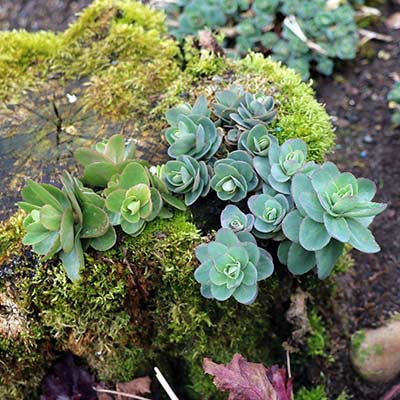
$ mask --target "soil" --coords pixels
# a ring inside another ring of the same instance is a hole
[[[394,81],[396,72],[400,74],[400,30],[389,31],[382,22],[372,30],[392,36],[393,40],[389,43],[375,41],[367,44],[356,59],[337,68],[334,77],[315,77],[315,84],[319,100],[324,103],[337,128],[337,149],[330,157],[343,170],[349,170],[357,176],[367,177],[378,183],[377,201],[389,203],[387,211],[376,218],[373,229],[375,235],[382,248],[381,253],[369,255],[353,252],[356,267],[351,271],[338,277],[337,299],[333,305],[333,312],[327,316],[332,321],[332,351],[336,359],[334,364],[323,371],[325,377],[330,399],[334,400],[344,390],[356,400],[377,400],[395,383],[380,385],[369,384],[359,378],[352,369],[349,357],[350,335],[359,329],[379,326],[394,313],[400,311],[400,275],[399,271],[400,241],[397,235],[400,231],[400,130],[393,129],[390,122],[391,112],[387,105],[386,96]],[[74,14],[80,11],[91,0],[1,0],[0,11],[0,29],[24,28],[35,31],[41,29],[64,30],[74,18]],[[389,2],[381,9],[385,17],[400,11],[400,6]]]
[[[377,400],[393,385],[369,385],[358,377],[352,370],[349,358],[350,335],[360,329],[379,326],[396,312],[400,312],[400,241],[397,235],[400,231],[400,130],[391,126],[391,111],[387,105],[387,95],[400,71],[400,30],[390,30],[382,23],[369,29],[392,36],[393,40],[389,43],[378,41],[370,42],[361,52],[370,56],[360,55],[357,59],[338,69],[334,78],[319,78],[316,85],[318,99],[326,104],[326,108],[337,128],[337,144],[335,153],[329,157],[338,164],[340,169],[350,171],[359,177],[367,177],[376,182],[378,189],[375,201],[388,203],[388,209],[375,219],[372,230],[383,251],[376,254],[364,254],[354,251],[355,267],[352,271],[338,278],[338,297],[334,305],[334,315],[329,315],[333,320],[333,352],[337,360],[332,368],[325,371],[330,397],[335,400],[343,389],[355,399]],[[400,5],[388,4],[382,10],[384,17],[400,11]]]

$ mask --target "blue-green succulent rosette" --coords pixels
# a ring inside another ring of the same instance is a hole
[[[241,211],[237,206],[233,205],[229,205],[224,208],[221,214],[220,218],[222,227],[231,229],[234,233],[241,232],[249,232],[253,229],[255,217],[251,214],[246,214]]]
[[[184,194],[185,198],[185,204],[189,206],[193,204],[200,196],[204,197],[208,194],[210,187],[210,175],[211,167],[207,166],[203,160],[199,162],[192,157],[188,156],[178,156],[176,160],[169,161],[162,167],[162,177],[167,187],[171,192],[179,194]]]
[[[303,274],[317,266],[318,275],[322,279],[328,276],[338,259],[342,253],[344,244],[348,243],[360,251],[367,253],[375,253],[381,249],[368,228],[374,217],[384,211],[387,205],[371,201],[377,191],[374,182],[364,178],[356,178],[350,173],[341,173],[333,163],[327,162],[309,176],[299,173],[293,178],[292,187],[292,193],[297,209],[290,212],[285,218],[282,224],[283,231],[289,241],[282,243],[278,253],[279,258],[286,264],[291,272],[295,274]]]
[[[251,304],[256,298],[258,291],[258,287],[257,282],[265,279],[272,275],[274,268],[271,255],[265,250],[258,247],[255,239],[249,232],[242,232],[235,234],[231,229],[223,228],[217,232],[215,241],[201,245],[196,248],[196,256],[201,263],[195,272],[195,280],[201,284],[201,292],[204,297],[223,301],[233,297],[239,302],[243,304]]]
[[[269,146],[268,158],[258,156],[254,158],[253,163],[255,169],[263,181],[271,186],[277,192],[289,195],[290,193],[291,180],[294,175],[301,172],[307,174],[315,170],[318,166],[313,162],[307,162],[307,145],[302,139],[289,139],[282,146],[276,145]]]
[[[257,125],[250,130],[244,131],[241,135],[238,142],[238,149],[246,151],[253,156],[268,157],[268,154],[270,146],[277,146],[278,142],[277,138],[269,133],[267,129],[264,125]]]
[[[253,169],[251,157],[246,152],[239,150],[231,152],[227,158],[216,161],[214,165],[214,171],[215,173],[211,180],[211,187],[216,191],[217,195],[221,200],[228,201],[237,202],[246,198],[247,193],[255,189],[258,184],[258,178]]]
[[[193,108],[188,104],[184,104],[174,108],[167,112],[166,118],[170,125],[170,128],[166,129],[165,134],[167,140],[170,145],[167,152],[172,159],[184,155],[190,156],[197,160],[205,159],[210,159],[218,150],[222,141],[222,133],[216,128],[214,123],[209,118],[210,112],[207,107],[207,99],[202,95],[196,102]]]
[[[277,194],[274,196],[267,194],[258,194],[250,197],[248,201],[248,206],[255,219],[253,234],[260,239],[266,239],[283,240],[284,236],[281,230],[282,221],[290,210],[290,206],[286,197],[281,194]]]
[[[231,119],[234,120],[238,127],[242,129],[250,129],[257,125],[269,125],[274,119],[276,115],[276,111],[274,109],[275,104],[272,96],[268,96],[261,93],[254,95],[249,93],[245,93],[243,98],[238,107],[236,112],[230,115]]]

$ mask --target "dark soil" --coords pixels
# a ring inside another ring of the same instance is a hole
[[[387,105],[386,96],[393,84],[395,73],[400,73],[400,30],[389,30],[383,23],[371,30],[391,35],[393,39],[392,43],[370,42],[361,53],[369,53],[369,57],[361,56],[338,71],[334,78],[319,78],[316,86],[318,99],[326,105],[328,113],[332,115],[337,129],[337,141],[336,152],[329,157],[336,162],[342,170],[349,170],[357,176],[368,177],[377,183],[378,189],[376,201],[388,203],[388,209],[375,220],[372,229],[376,238],[382,249],[378,254],[362,254],[353,250],[356,266],[350,273],[345,274],[338,279],[338,298],[335,306],[333,344],[337,361],[331,370],[325,371],[329,391],[333,400],[344,389],[356,399],[369,400],[378,400],[391,385],[369,385],[362,380],[352,371],[349,358],[350,335],[359,329],[379,326],[394,313],[400,312],[400,240],[398,236],[400,232],[400,129],[394,130],[390,123],[391,113]],[[388,4],[382,11],[386,17],[400,10],[400,5]]]
[[[373,228],[376,238],[383,249],[379,254],[369,255],[352,252],[357,263],[354,269],[338,278],[338,293],[333,314],[328,317],[332,319],[332,349],[337,361],[324,371],[330,399],[334,400],[344,390],[356,400],[377,400],[393,385],[371,385],[360,379],[353,370],[349,358],[350,335],[358,329],[379,326],[394,313],[400,311],[400,240],[398,236],[400,232],[400,130],[393,130],[390,121],[391,113],[387,106],[386,96],[393,83],[395,72],[400,73],[400,30],[389,31],[383,23],[370,29],[393,36],[392,43],[372,42],[366,45],[357,59],[339,67],[334,77],[316,78],[316,87],[319,100],[324,103],[337,128],[337,151],[329,157],[340,165],[341,170],[351,170],[355,175],[371,178],[378,184],[377,201],[388,202],[388,210],[376,219]],[[92,1],[85,0],[0,0],[0,29],[24,28],[33,31],[41,29],[64,30],[74,18],[74,14]],[[399,10],[400,6],[389,3],[382,10],[386,17]]]

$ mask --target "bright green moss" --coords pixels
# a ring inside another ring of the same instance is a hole
[[[11,32],[0,32],[0,99],[8,100],[11,99],[23,89],[31,89],[36,88],[41,81],[42,77],[48,73],[47,68],[51,59],[57,54],[60,48],[60,36],[49,32],[30,33],[23,31],[13,31]]]
[[[297,399],[295,400],[328,400],[327,394],[326,393],[324,385],[320,385],[310,389],[305,388],[301,388],[296,394],[295,398]]]
[[[311,330],[311,334],[307,339],[307,354],[312,357],[320,356],[325,358],[332,362],[335,360],[330,356],[327,350],[329,343],[329,337],[325,326],[323,320],[316,310],[312,310],[308,316]]]
[[[163,92],[166,87],[178,74],[178,64],[175,58],[178,53],[178,45],[172,40],[167,38],[163,14],[150,9],[139,2],[128,0],[98,0],[93,2],[65,32],[57,35],[50,33],[5,32],[0,34],[0,98],[7,101],[19,99],[23,89],[36,88],[50,80],[58,79],[60,85],[83,78],[88,81],[84,84],[88,87],[87,102],[86,106],[110,117],[121,119],[128,117],[132,112],[148,107],[151,103],[151,96]]]
[[[22,221],[24,217],[24,212],[18,212],[12,217],[8,221],[0,222],[0,265],[4,263],[10,255],[19,250],[24,232],[22,225]]]

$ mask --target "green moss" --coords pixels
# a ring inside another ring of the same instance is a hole
[[[304,388],[302,388],[296,393],[295,398],[297,400],[328,400],[328,397],[326,393],[324,385],[320,385],[310,389]]]
[[[22,226],[22,221],[24,217],[24,212],[19,212],[16,214],[7,221],[3,222],[0,222],[0,265],[4,263],[12,254],[17,252],[20,248],[22,238],[24,234],[24,230]]]
[[[312,357],[320,356],[325,358],[331,361],[335,361],[332,357],[327,351],[329,343],[329,337],[326,328],[320,315],[315,310],[311,310],[308,316],[311,329],[311,333],[307,340],[307,354]]]
[[[150,9],[139,2],[128,0],[97,0],[92,3],[64,33],[58,34],[43,32],[34,34],[25,32],[5,32],[0,34],[0,98],[7,101],[19,99],[22,91],[29,88],[36,88],[59,76],[59,83],[84,78],[88,81],[87,107],[108,116],[121,119],[128,116],[134,111],[150,105],[151,96],[162,92],[171,81],[178,76],[178,64],[175,59],[178,53],[178,47],[175,42],[167,38],[163,14]],[[119,104],[114,108],[111,103]]]

